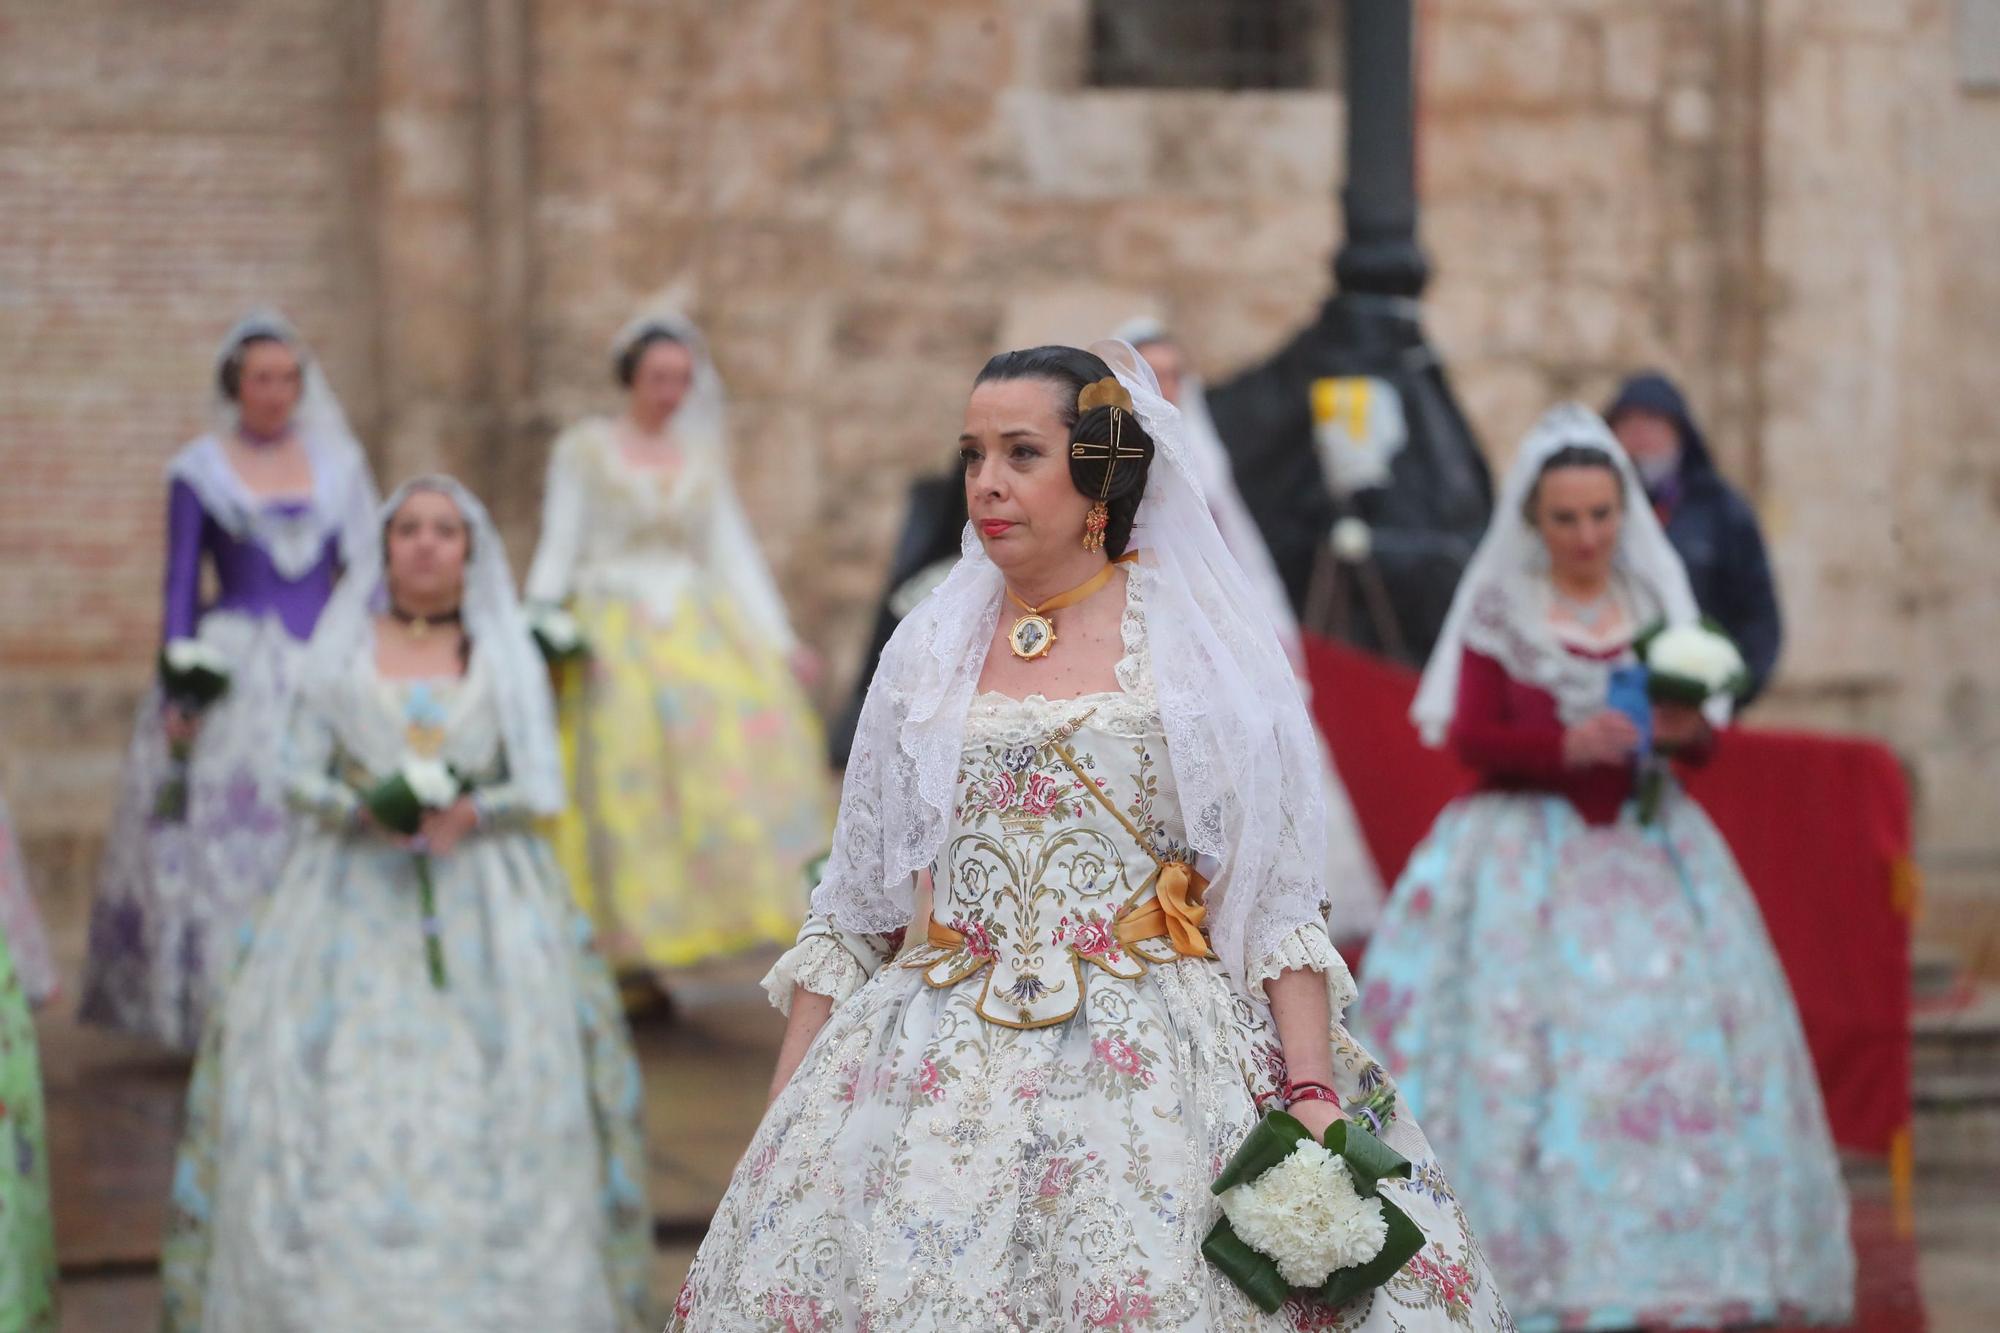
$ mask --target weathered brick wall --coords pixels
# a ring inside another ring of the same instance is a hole
[[[604,344],[648,294],[676,290],[708,328],[735,397],[738,477],[801,626],[844,686],[910,473],[947,458],[971,370],[998,344],[1088,335],[1143,307],[1171,317],[1216,377],[1278,342],[1324,295],[1343,113],[1336,93],[1107,92],[1082,88],[1084,0],[744,0],[727,6],[456,0],[158,5],[0,1],[0,349],[11,374],[0,409],[0,775],[31,830],[96,829],[155,618],[160,462],[196,424],[210,341],[242,303],[275,296],[311,328],[386,474],[449,464],[487,492],[525,562],[549,435],[571,416],[613,405]],[[1912,757],[1926,786],[1928,844],[1955,864],[1978,865],[1995,850],[1981,798],[1994,784],[1994,531],[1997,407],[1977,386],[2000,336],[2000,166],[1992,159],[2000,102],[1963,95],[1953,81],[1949,6],[1934,0],[1441,0],[1425,7],[1421,149],[1435,329],[1495,461],[1551,398],[1600,399],[1627,367],[1659,363],[1684,378],[1728,467],[1764,509],[1794,626],[1783,685],[1766,716],[1876,729]]]
[[[241,310],[262,299],[280,303],[309,327],[350,407],[367,419],[369,347],[350,130],[357,109],[352,7],[335,0],[286,0],[165,6],[97,0],[5,0],[0,5],[0,512],[0,772],[16,815],[30,832],[85,833],[101,825],[131,708],[157,629],[164,462],[203,425],[212,346]]]

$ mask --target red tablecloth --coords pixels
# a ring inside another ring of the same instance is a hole
[[[1728,840],[1755,894],[1792,985],[1825,1096],[1835,1138],[1844,1148],[1880,1154],[1904,1147],[1910,1118],[1910,1019],[1909,916],[1914,890],[1908,793],[1895,757],[1878,742],[1748,728],[1727,733],[1707,769],[1688,776],[1688,785]],[[1308,650],[1318,715],[1385,883],[1392,883],[1440,810],[1472,785],[1472,775],[1449,754],[1422,747],[1407,717],[1416,682],[1414,673],[1339,645],[1311,640]]]

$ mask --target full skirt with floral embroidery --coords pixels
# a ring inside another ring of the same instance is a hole
[[[1631,806],[1616,825],[1592,827],[1556,796],[1486,793],[1448,807],[1403,874],[1366,958],[1355,1030],[1383,1059],[1412,1109],[1423,1117],[1524,1330],[1723,1325],[1774,1321],[1845,1322],[1855,1281],[1844,1192],[1815,1077],[1791,995],[1747,884],[1719,833],[1696,803],[1670,785],[1657,823],[1641,826]]]
[[[681,1293],[670,1330],[901,1333],[918,1330],[1504,1330],[1512,1327],[1490,1274],[1419,1128],[1405,1115],[1388,1126],[1388,1141],[1417,1164],[1414,1179],[1385,1187],[1427,1234],[1423,1252],[1375,1294],[1340,1310],[1294,1303],[1266,1316],[1201,1257],[1201,1242],[1221,1212],[1208,1186],[1259,1118],[1255,1092],[1271,1086],[1282,1064],[1268,1008],[1245,998],[1214,962],[1187,960],[1154,967],[1136,981],[1093,976],[1077,1013],[1057,1026],[1016,1030],[975,1013],[981,979],[933,989],[921,973],[890,964],[836,1010],[764,1120],[737,1170]],[[1378,1065],[1336,1027],[1336,1085],[1345,1098],[1361,1095],[1384,1077]]]
[[[372,838],[303,835],[206,1031],[192,1079],[161,1261],[165,1333],[646,1333],[654,1327],[646,1284],[652,1221],[645,1199],[640,1075],[610,977],[544,843],[524,833],[496,828],[430,860],[445,973],[441,986],[427,968],[416,866],[411,854]]]
[[[156,688],[140,704],[90,921],[81,1013],[83,1020],[190,1052],[198,1045],[207,1013],[230,974],[246,930],[277,879],[295,829],[283,790],[281,738],[288,724],[303,647],[277,618],[214,611],[202,620],[199,639],[222,652],[232,669],[228,692],[206,712],[187,767],[186,818],[164,821],[155,815],[157,797],[174,770],[162,720],[162,697]]]
[[[833,801],[819,724],[782,653],[761,644],[727,601],[690,594],[670,617],[654,617],[636,602],[581,599],[574,610],[593,655],[559,670],[562,734],[573,799],[550,833],[579,904],[596,925],[607,955],[618,970],[684,971],[760,950],[775,951],[791,941],[809,904],[808,865],[827,850]]]

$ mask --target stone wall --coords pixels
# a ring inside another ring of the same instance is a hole
[[[1142,309],[1179,324],[1214,378],[1280,341],[1321,299],[1335,235],[1342,110],[1337,93],[1129,92],[1084,88],[1086,0],[741,0],[728,6],[444,0],[148,6],[111,0],[0,0],[0,350],[13,373],[0,412],[0,776],[31,833],[89,838],[103,812],[155,619],[160,463],[197,424],[210,342],[243,304],[275,298],[311,330],[385,474],[449,465],[487,493],[525,563],[549,438],[565,419],[612,405],[607,338],[648,297],[672,292],[704,322],[734,396],[738,479],[803,631],[830,659],[829,701],[846,685],[909,474],[947,459],[970,373],[996,345],[1092,334]],[[1990,866],[1997,849],[1979,795],[1994,785],[1994,557],[1997,414],[1977,378],[2000,339],[1995,141],[2000,101],[1959,91],[1949,6],[1936,0],[1438,0],[1424,7],[1421,153],[1435,329],[1495,461],[1551,398],[1600,399],[1625,368],[1657,363],[1684,377],[1725,462],[1764,508],[1794,628],[1782,683],[1766,717],[1878,730],[1911,757],[1926,789],[1926,843],[1947,866]]]

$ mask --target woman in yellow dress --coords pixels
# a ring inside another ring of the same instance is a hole
[[[626,973],[680,969],[791,940],[806,909],[805,867],[828,846],[832,802],[819,723],[794,674],[808,661],[734,492],[727,463],[724,389],[698,329],[678,314],[659,312],[632,321],[614,344],[615,370],[628,399],[620,417],[590,417],[566,429],[555,443],[547,477],[541,540],[525,589],[537,613],[565,608],[579,630],[584,653],[558,667],[560,713],[572,798],[555,831],[556,847],[583,908],[595,920],[614,964]]]

